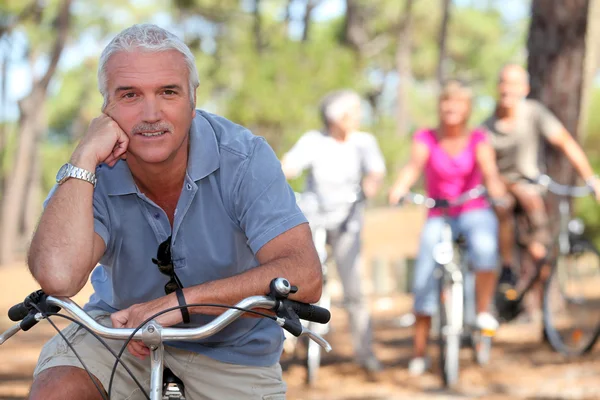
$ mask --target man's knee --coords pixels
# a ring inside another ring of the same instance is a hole
[[[45,400],[79,399],[84,400],[100,400],[103,398],[85,370],[75,367],[65,366],[49,368],[41,372],[35,379],[31,388],[29,399],[34,400],[44,399]],[[99,381],[95,379],[100,388],[104,389]]]

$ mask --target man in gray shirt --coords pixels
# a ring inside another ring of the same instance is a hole
[[[499,96],[495,113],[482,123],[489,135],[491,144],[495,148],[498,167],[511,196],[510,206],[497,208],[500,225],[500,248],[503,266],[499,282],[499,290],[504,291],[515,285],[516,279],[512,271],[513,262],[514,228],[513,210],[517,201],[524,210],[533,229],[532,238],[528,249],[535,260],[542,260],[546,254],[546,246],[550,244],[551,237],[548,231],[548,219],[540,189],[526,181],[540,176],[539,161],[542,138],[564,154],[587,184],[595,190],[596,196],[600,196],[600,183],[593,171],[581,147],[553,114],[539,102],[525,98],[530,90],[527,72],[521,66],[510,64],[502,69],[499,77],[498,88]]]
[[[379,188],[385,173],[385,163],[375,137],[368,133],[358,131],[361,114],[361,99],[355,92],[345,90],[329,94],[322,102],[321,109],[324,129],[306,132],[283,158],[282,165],[286,177],[294,178],[300,175],[304,170],[308,170],[305,192],[305,196],[314,198],[319,221],[327,230],[328,242],[332,245],[333,254],[344,290],[345,306],[348,312],[355,351],[358,363],[369,372],[375,372],[382,369],[372,350],[372,332],[369,311],[361,290],[360,259],[360,239],[363,223],[363,204],[352,200],[363,195],[368,198],[374,196]],[[311,224],[311,212],[304,210]]]

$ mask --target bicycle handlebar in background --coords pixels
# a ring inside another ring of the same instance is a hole
[[[572,197],[584,197],[594,193],[594,191],[591,187],[587,186],[574,186],[561,184],[552,179],[549,175],[543,174],[534,179],[526,178],[528,182],[539,185],[547,189],[552,193],[559,196]]]
[[[442,208],[445,209],[462,205],[471,200],[485,196],[488,193],[484,186],[479,185],[462,194],[455,199],[452,200],[432,198],[425,195],[412,192],[408,193],[401,198],[398,204],[401,205],[407,201],[417,205],[422,205],[429,209],[438,209]]]

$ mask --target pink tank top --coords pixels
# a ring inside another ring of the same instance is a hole
[[[421,130],[415,134],[413,140],[424,143],[428,148],[430,153],[425,168],[425,185],[427,196],[434,198],[452,200],[457,198],[463,193],[483,183],[482,175],[476,160],[476,148],[479,143],[488,141],[485,134],[482,130],[474,130],[471,134],[467,146],[455,156],[451,156],[440,146],[434,130]],[[461,206],[450,208],[449,216],[457,216],[466,211],[490,207],[484,197],[469,201]],[[444,211],[432,209],[428,212],[429,217],[442,215]]]

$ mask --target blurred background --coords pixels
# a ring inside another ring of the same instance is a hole
[[[498,72],[505,63],[521,63],[531,73],[531,96],[545,103],[583,144],[596,172],[600,172],[600,101],[599,49],[600,7],[599,0],[124,0],[0,0],[0,286],[7,303],[19,301],[34,286],[22,262],[45,197],[54,183],[56,172],[69,156],[91,120],[99,114],[102,100],[97,88],[97,64],[100,51],[117,32],[135,23],[153,22],[183,37],[195,55],[200,76],[197,107],[225,116],[266,138],[280,157],[305,131],[319,127],[318,102],[325,93],[338,88],[353,88],[364,98],[364,129],[377,136],[388,166],[386,185],[367,213],[365,274],[369,282],[379,279],[389,296],[399,284],[385,286],[387,276],[369,267],[382,260],[400,260],[414,256],[423,215],[420,210],[393,210],[384,207],[387,190],[397,170],[406,160],[411,135],[417,127],[435,126],[438,88],[445,78],[465,79],[473,88],[476,96],[471,122],[474,127],[493,111]],[[576,202],[576,211],[585,221],[588,232],[600,245],[600,209],[591,198]],[[575,179],[570,167],[547,150],[548,171],[565,184]],[[0,371],[0,398],[22,398],[20,394],[4,395],[1,389],[15,380],[27,383],[32,361],[13,381]],[[398,309],[381,297],[374,298],[376,315],[397,317]],[[307,393],[294,391],[293,367],[288,377],[294,398],[302,398]],[[406,368],[402,361],[388,361],[387,366]],[[302,178],[290,183],[298,190],[302,188]],[[393,374],[392,384],[407,383]],[[363,390],[375,393],[382,387],[373,386]],[[309,398],[320,398],[317,390]],[[349,371],[341,369],[338,379]],[[536,354],[527,352],[528,361]]]
[[[436,98],[440,81],[449,77],[464,79],[473,86],[476,98],[472,124],[479,124],[493,109],[497,75],[503,64],[514,62],[528,66],[532,80],[532,96],[541,100],[585,143],[588,154],[598,165],[596,147],[600,116],[592,111],[600,101],[596,76],[598,37],[592,32],[597,24],[595,1],[459,0],[111,0],[1,0],[0,5],[0,197],[1,220],[0,263],[10,262],[24,251],[40,212],[42,201],[53,184],[56,170],[63,164],[92,119],[99,114],[102,99],[97,89],[96,69],[99,53],[116,32],[132,24],[149,21],[171,30],[184,39],[196,55],[201,82],[198,92],[198,107],[226,116],[265,137],[279,155],[288,150],[304,131],[321,126],[317,109],[319,99],[330,90],[344,87],[356,89],[365,99],[364,129],[377,135],[388,165],[388,183],[405,159],[410,136],[415,128],[436,124]],[[600,226],[600,213],[585,204],[579,210],[591,227]],[[299,190],[301,181],[291,183]]]

